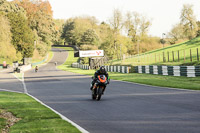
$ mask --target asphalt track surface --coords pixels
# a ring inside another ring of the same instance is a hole
[[[101,101],[95,101],[91,100],[91,93],[89,89],[91,78],[92,77],[73,73],[57,70],[54,63],[62,64],[67,57],[67,51],[54,50],[55,54],[51,62],[42,67],[40,67],[38,72],[36,73],[32,70],[25,73],[25,82],[28,93],[41,100],[41,101],[79,125],[91,133],[200,133],[200,91],[193,91],[147,86],[142,85],[111,80],[111,83],[109,84],[105,93],[102,97]],[[6,80],[0,78],[0,88],[2,88],[1,83]],[[9,88],[5,85],[3,85],[4,88]],[[19,90],[20,86],[17,87]]]

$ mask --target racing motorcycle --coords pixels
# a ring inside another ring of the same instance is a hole
[[[108,83],[107,79],[105,75],[99,75],[97,78],[95,83],[94,84],[92,91],[92,99],[95,100],[99,101],[100,100],[102,95],[103,95],[103,93],[105,90],[106,86]],[[93,77],[92,78],[93,80]]]

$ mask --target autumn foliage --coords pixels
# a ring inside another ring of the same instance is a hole
[[[34,53],[39,53],[41,57],[42,56],[45,56],[53,43],[55,36],[57,35],[56,31],[56,26],[53,19],[53,13],[52,8],[49,2],[50,1],[36,0],[14,0],[10,2],[9,2],[5,0],[0,0],[0,9],[1,19],[5,20],[1,22],[5,22],[8,21],[8,23],[1,23],[2,28],[3,26],[9,27],[7,33],[1,30],[3,30],[3,28],[0,29],[2,34],[0,34],[0,38],[3,38],[3,34],[8,34],[9,32],[10,33],[10,37],[8,37],[8,41],[5,43],[1,43],[0,48],[1,46],[0,52],[3,53],[2,51],[6,51],[6,47],[1,45],[3,44],[8,46],[12,44],[14,46],[15,50],[11,50],[15,53],[12,54],[18,58],[13,58],[10,56],[5,55],[7,54],[1,54],[1,59],[5,59],[10,58],[10,60],[19,60],[23,58],[24,57],[31,57],[33,56],[33,51],[38,51]]]

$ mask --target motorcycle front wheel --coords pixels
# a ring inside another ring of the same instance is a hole
[[[97,95],[96,100],[99,101],[100,100],[102,95],[103,89],[103,87],[100,87],[99,86]]]
[[[96,100],[96,97],[98,97],[94,94],[92,94],[92,99],[95,100]]]
[[[96,100],[97,97],[96,90],[93,90],[92,93],[92,99],[95,100]]]

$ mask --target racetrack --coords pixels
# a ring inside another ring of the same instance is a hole
[[[192,91],[148,86],[111,80],[111,82],[108,86],[103,96],[101,101],[95,101],[91,100],[91,93],[89,89],[91,80],[92,77],[73,73],[61,71],[56,69],[54,62],[58,62],[58,65],[63,63],[67,57],[67,51],[62,51],[54,49],[55,54],[52,60],[44,66],[40,67],[38,72],[36,73],[32,70],[25,73],[25,82],[28,93],[32,95],[85,129],[92,133],[200,133],[200,91]]]

